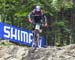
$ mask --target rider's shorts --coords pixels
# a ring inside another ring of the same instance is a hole
[[[33,21],[32,26],[32,30],[36,29],[35,28],[35,25],[38,23],[39,24],[43,23],[40,21],[44,21],[43,20],[41,16],[36,16],[32,19]]]
[[[35,29],[36,24],[32,24],[32,30],[36,30]],[[42,29],[42,26],[39,28]]]

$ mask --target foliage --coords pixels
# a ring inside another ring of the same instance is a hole
[[[75,12],[75,5],[74,1],[70,0],[0,0],[0,14],[2,14],[3,19],[2,21],[9,24],[14,25],[21,28],[30,29],[31,31],[31,24],[29,24],[27,17],[28,13],[33,9],[35,5],[39,5],[41,6],[43,10],[45,15],[46,15],[48,19],[49,27],[47,31],[46,29],[47,33],[45,32],[44,31],[46,38],[46,40],[49,41],[49,40],[54,41],[54,42],[58,40],[59,42],[61,39],[65,40],[69,39],[70,41],[69,36],[72,36],[72,34],[75,29],[74,27],[75,23],[74,24],[75,20],[74,22],[75,14],[74,10]],[[65,38],[65,33],[66,33],[68,37]],[[70,12],[72,12],[70,11],[74,12],[74,13],[71,14]],[[74,19],[69,18],[71,17]],[[66,22],[67,20],[68,22],[68,23]],[[67,33],[70,32],[69,34]],[[74,33],[73,36],[75,35]],[[73,39],[75,39],[74,37]],[[48,41],[47,43],[49,43]],[[71,28],[72,27],[74,28]]]
[[[65,27],[65,23],[61,21],[60,22],[56,22],[54,23],[55,27]]]

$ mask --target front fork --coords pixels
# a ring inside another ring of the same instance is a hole
[[[42,32],[38,30],[34,30],[33,33],[33,42],[32,47],[34,44],[34,47],[38,47],[40,39],[40,32]]]

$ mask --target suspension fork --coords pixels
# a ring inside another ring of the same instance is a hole
[[[35,43],[35,46],[38,47],[39,40],[40,34],[39,36],[39,31],[38,30],[34,30],[33,35],[33,40],[34,38],[33,43]]]

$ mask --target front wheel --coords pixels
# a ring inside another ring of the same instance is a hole
[[[35,30],[33,36],[33,43],[35,48],[37,48],[39,45],[39,41],[40,35],[38,31],[39,30]]]

